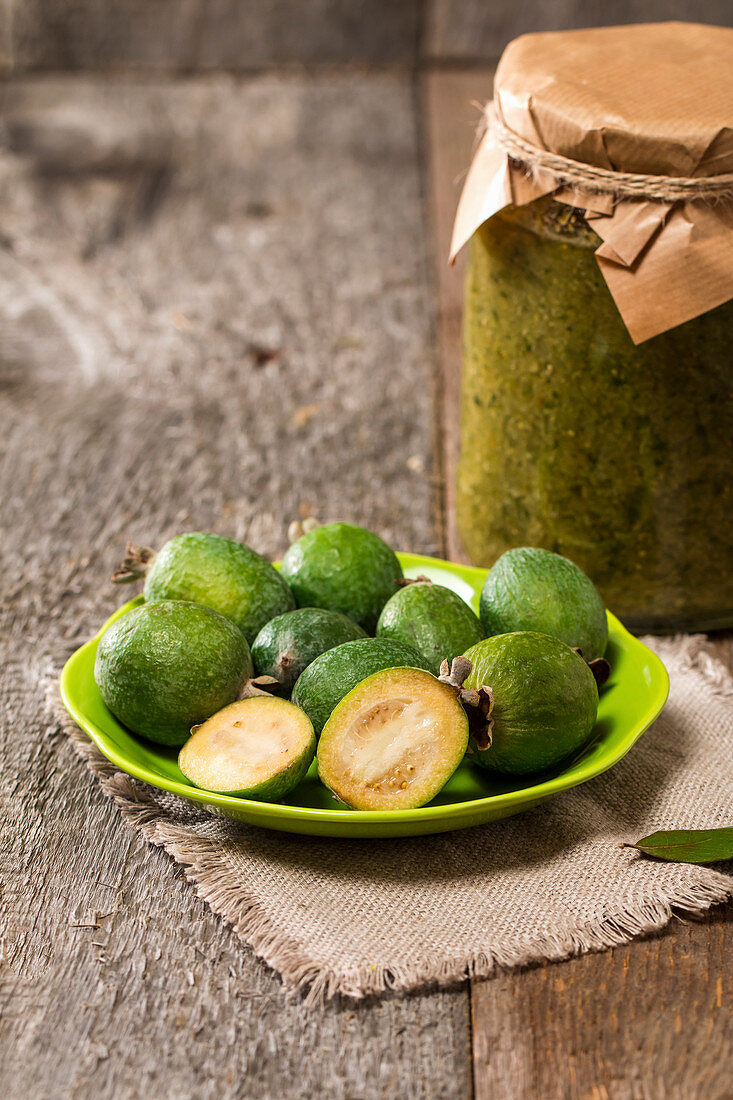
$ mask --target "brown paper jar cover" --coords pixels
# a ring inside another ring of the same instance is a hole
[[[496,73],[493,109],[503,127],[532,146],[593,168],[653,177],[706,179],[733,174],[733,29],[682,23],[661,23],[525,35],[512,42],[504,52]],[[733,299],[733,180],[728,197],[662,200],[615,195],[609,182],[568,186],[545,168],[532,168],[508,155],[489,125],[477,148],[456,215],[451,253],[454,257],[480,225],[507,206],[521,206],[547,194],[585,212],[602,243],[596,251],[598,265],[634,342],[639,343]]]
[[[476,565],[489,566],[512,546],[539,546],[565,554],[593,578],[609,608],[634,630],[702,630],[733,625],[733,362],[730,335],[733,324],[733,238],[730,200],[720,196],[733,182],[733,31],[677,23],[526,36],[509,45],[498,69],[495,101],[460,202],[454,248],[471,238],[465,293],[460,459],[456,487],[456,525],[465,552]]]

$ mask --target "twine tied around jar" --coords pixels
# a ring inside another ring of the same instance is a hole
[[[541,170],[548,171],[562,184],[589,192],[612,194],[619,199],[634,199],[666,203],[684,200],[720,200],[733,197],[733,173],[701,178],[660,176],[616,171],[580,162],[547,150],[529,141],[507,127],[497,113],[491,101],[484,109],[485,125],[493,141],[513,159],[533,172]]]
[[[579,210],[599,239],[595,253],[599,268],[634,344],[642,343],[733,300],[733,146],[730,139],[733,110],[733,28],[672,22],[521,35],[506,47],[495,73],[493,104],[482,108],[483,135],[479,137],[457,210],[450,249],[451,261],[484,223],[508,208],[519,208],[544,198]]]

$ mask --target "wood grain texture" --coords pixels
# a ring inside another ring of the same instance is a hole
[[[10,25],[11,50],[16,70],[98,70],[123,67],[145,70],[183,72],[224,69],[242,73],[273,65],[354,63],[386,65],[415,63],[420,5],[418,0],[281,0],[43,0],[2,0],[6,6],[6,20]]]
[[[5,77],[9,72],[11,68],[11,54],[12,48],[11,39],[12,35],[11,26],[11,10],[10,8],[11,0],[0,0],[0,76]]]
[[[561,964],[503,976],[491,983],[472,984],[475,1090],[476,1100],[501,1097],[523,1100],[531,1097],[606,1100],[697,1100],[729,1100],[733,1078],[733,1016],[731,1012],[733,936],[733,906],[719,907],[702,923],[676,923],[660,937],[635,942],[599,955],[589,955]]]
[[[470,162],[480,112],[476,104],[485,102],[492,96],[493,68],[480,68],[470,70],[426,71],[420,79],[420,99],[423,112],[426,143],[426,163],[428,211],[432,232],[434,277],[436,289],[436,331],[439,353],[439,376],[441,388],[439,443],[443,468],[444,518],[447,556],[454,561],[467,561],[457,532],[455,516],[455,477],[459,454],[459,412],[461,377],[461,335],[465,249],[452,267],[448,262],[453,221],[462,184]]]
[[[509,41],[521,34],[584,27],[673,20],[681,20],[730,26],[733,22],[733,11],[728,0],[645,0],[644,4],[628,0],[555,0],[550,4],[541,0],[519,0],[489,3],[484,0],[429,0],[423,37],[423,59],[445,62],[496,62]]]
[[[691,1100],[699,1096],[728,1100],[733,1073],[730,959],[733,946],[733,906],[726,906],[691,924],[672,923],[659,937],[634,942],[609,952],[471,984],[475,1095],[478,1100],[521,1100],[532,1097],[593,1100]],[[462,263],[450,270],[445,262],[458,192],[457,176],[470,161],[472,134],[470,103],[490,96],[491,69],[431,71],[423,76],[421,97],[428,148],[428,195],[435,240],[438,333],[443,394],[443,455],[447,505],[447,538],[450,557],[462,556],[454,521],[453,488],[457,464],[461,354]],[[733,634],[721,632],[712,641],[719,658],[733,670]]]
[[[677,19],[731,25],[729,0],[647,0],[643,7],[633,0],[556,0],[550,5],[537,0],[487,3],[483,0],[309,0],[256,0],[0,0],[0,51],[4,45],[17,70],[95,70],[115,68],[179,72],[225,69],[241,72],[282,64],[343,64],[412,65],[419,61],[495,62],[509,40],[525,32],[617,23]]]
[[[282,552],[289,518],[307,512],[368,523],[402,548],[433,553],[436,539],[432,499],[430,327],[412,93],[409,80],[387,76],[216,80],[160,85],[74,79],[17,82],[3,89],[3,111],[15,150],[0,155],[0,423],[0,496],[3,502],[0,742],[1,1046],[4,1098],[154,1098],[468,1096],[470,1069],[467,994],[464,989],[308,1011],[282,995],[278,981],[199,900],[180,868],[129,830],[43,712],[43,681],[121,600],[107,581],[127,535],[155,545],[178,530],[209,529],[246,539],[268,555]]]
[[[117,1100],[140,1097],[464,1097],[470,1094],[468,1001],[462,990],[307,1011],[282,997],[277,980],[210,913],[169,859],[133,835],[42,712],[42,681],[119,601],[106,582],[126,535],[154,543],[192,526],[245,538],[265,553],[280,553],[290,516],[350,517],[373,526],[404,549],[435,553],[431,436],[433,358],[412,91],[406,78],[269,76],[241,82],[224,78],[146,86],[81,78],[16,81],[1,92],[9,146],[0,156],[0,494],[3,509],[0,734],[0,1042],[5,1096]],[[722,968],[730,954],[730,928],[720,911],[699,924],[671,927],[663,936],[594,956],[473,985],[476,1095],[595,1098],[719,1097],[729,1033]],[[452,217],[454,156],[469,150],[477,74],[457,78],[446,110],[438,78],[426,91],[434,222],[443,238]],[[453,327],[439,337],[443,363],[457,363],[459,283],[437,273],[441,315],[453,309]],[[451,147],[456,117],[466,137]],[[723,637],[718,651],[731,657],[731,637]]]

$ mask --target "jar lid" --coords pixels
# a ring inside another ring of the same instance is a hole
[[[455,222],[452,257],[483,222],[508,205],[520,206],[546,194],[582,210],[603,242],[595,255],[634,342],[641,342],[733,298],[733,29],[692,24],[661,23],[526,35],[512,41],[504,52],[496,73],[494,102],[487,111],[486,128],[469,173]]]

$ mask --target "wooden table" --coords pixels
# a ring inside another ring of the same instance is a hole
[[[312,513],[322,520],[345,518],[374,527],[401,549],[456,554],[451,495],[459,357],[459,276],[443,264],[459,173],[466,163],[476,114],[468,102],[488,93],[490,72],[441,69],[414,78],[406,71],[275,73],[242,78],[22,77],[3,89],[9,150],[0,155],[0,494],[2,501],[2,684],[0,761],[2,910],[0,1024],[3,1094],[10,1098],[160,1098],[419,1097],[720,1098],[731,1096],[730,924],[722,907],[695,924],[676,920],[663,934],[612,951],[456,988],[306,1010],[198,899],[180,868],[129,830],[44,712],[44,683],[120,600],[107,581],[127,537],[156,545],[179,530],[205,529],[240,537],[273,557],[283,551],[288,520]]]

